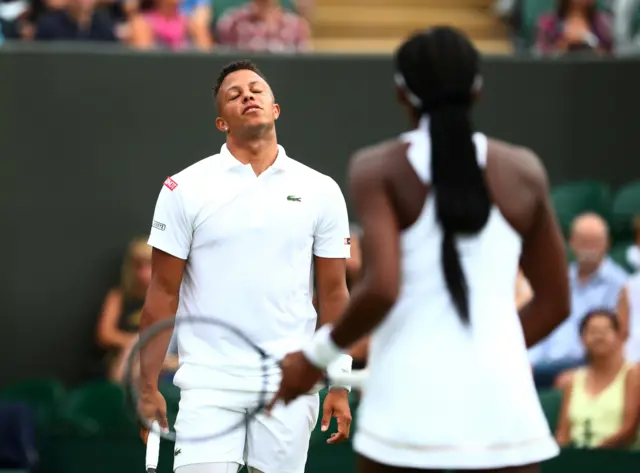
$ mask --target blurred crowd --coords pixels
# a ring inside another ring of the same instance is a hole
[[[516,52],[531,52],[542,55],[550,56],[579,52],[594,52],[600,54],[631,54],[640,52],[640,0],[496,0],[495,10],[511,27]]]
[[[218,46],[254,51],[293,52],[305,50],[309,47],[310,29],[306,18],[310,13],[312,0],[33,0],[0,0],[0,32],[7,39],[27,41],[75,41],[118,42],[137,49],[192,50],[208,51]]]
[[[310,50],[312,34],[309,21],[315,0],[0,0],[0,37],[11,40],[34,41],[83,41],[118,42],[137,49],[194,50],[208,51],[220,47],[251,51],[294,52]],[[556,55],[572,52],[594,52],[601,54],[640,52],[640,0],[495,0],[495,11],[510,27],[516,52]]]

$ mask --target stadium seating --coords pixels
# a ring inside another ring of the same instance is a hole
[[[94,423],[98,429],[97,434],[108,436],[138,436],[138,431],[135,421],[132,415],[126,412],[123,391],[121,387],[106,381],[94,381],[70,392],[63,411],[65,420],[83,425]]]
[[[393,51],[408,34],[435,24],[447,24],[457,27],[466,32],[480,49],[487,53],[509,53],[512,49],[507,37],[507,29],[491,10],[493,0],[317,0],[312,22],[315,50],[325,52],[345,51],[363,53],[388,53]]]
[[[555,432],[559,416],[562,400],[562,392],[555,389],[549,389],[538,392],[540,403],[551,431]]]
[[[17,401],[25,403],[31,407],[36,418],[39,430],[48,429],[54,422],[65,395],[65,389],[58,381],[47,379],[33,379],[14,384],[6,387],[0,391],[0,399],[7,401]]]
[[[632,223],[635,216],[640,216],[640,181],[635,181],[624,186],[618,190],[613,201],[611,220],[613,234],[618,239],[632,239],[634,235],[632,231]]]
[[[565,184],[552,189],[552,201],[564,234],[568,237],[571,224],[574,218],[584,212],[593,212],[597,213],[607,220],[610,219],[612,204],[611,190],[608,184],[597,181],[585,180]]]
[[[138,432],[133,423],[129,423],[129,433],[120,431],[118,435],[105,435],[105,431],[89,435],[52,430],[49,432],[51,448],[49,454],[44,457],[39,473],[84,473],[88,471],[95,473],[140,473],[144,465],[144,446],[137,436]],[[124,397],[120,388],[105,382],[94,382],[69,392],[65,408],[84,416],[88,416],[112,433],[116,433],[113,420],[130,419],[124,408]],[[542,473],[563,473],[577,471],[584,473],[628,473],[636,470],[640,460],[640,453],[606,451],[564,450],[561,456],[542,465]],[[353,452],[351,440],[339,445],[327,445],[326,440],[329,434],[320,432],[319,422],[310,443],[306,473],[353,473],[356,469],[356,457]],[[52,385],[57,383],[40,380],[23,383],[6,388],[0,392],[0,397],[9,392],[13,400],[30,402],[43,397],[44,385]],[[551,428],[555,429],[561,402],[561,393],[554,390],[539,392],[541,404]],[[173,444],[162,441],[158,473],[172,473]],[[357,424],[357,396],[353,393],[350,398],[353,416],[352,432]],[[177,402],[176,391],[163,387],[169,405]],[[25,386],[32,386],[35,392],[30,392]],[[59,387],[48,390],[59,392]],[[26,473],[1,471],[0,473]],[[113,419],[107,420],[110,415]]]

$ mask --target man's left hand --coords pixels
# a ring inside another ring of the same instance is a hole
[[[338,388],[332,388],[325,398],[323,406],[323,415],[321,423],[321,430],[324,432],[328,430],[331,417],[335,417],[337,421],[338,431],[332,434],[326,443],[333,444],[343,442],[349,438],[352,419],[348,397],[349,393],[346,389]]]

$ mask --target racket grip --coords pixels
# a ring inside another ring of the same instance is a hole
[[[161,438],[160,433],[160,427],[157,421],[153,421],[150,427],[148,434],[146,448],[145,466],[148,473],[155,473],[158,464]]]

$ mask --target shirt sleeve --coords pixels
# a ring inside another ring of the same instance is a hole
[[[178,258],[186,260],[189,254],[191,246],[193,231],[192,225],[187,216],[184,201],[184,196],[182,190],[177,186],[171,190],[165,182],[158,197],[153,218],[152,226],[148,243],[149,245],[172,255]],[[169,179],[167,181],[174,184],[173,180]]]
[[[315,256],[326,258],[350,258],[350,235],[348,215],[345,199],[337,183],[331,179],[327,177],[328,183],[320,201],[319,215],[314,235],[313,252]]]

